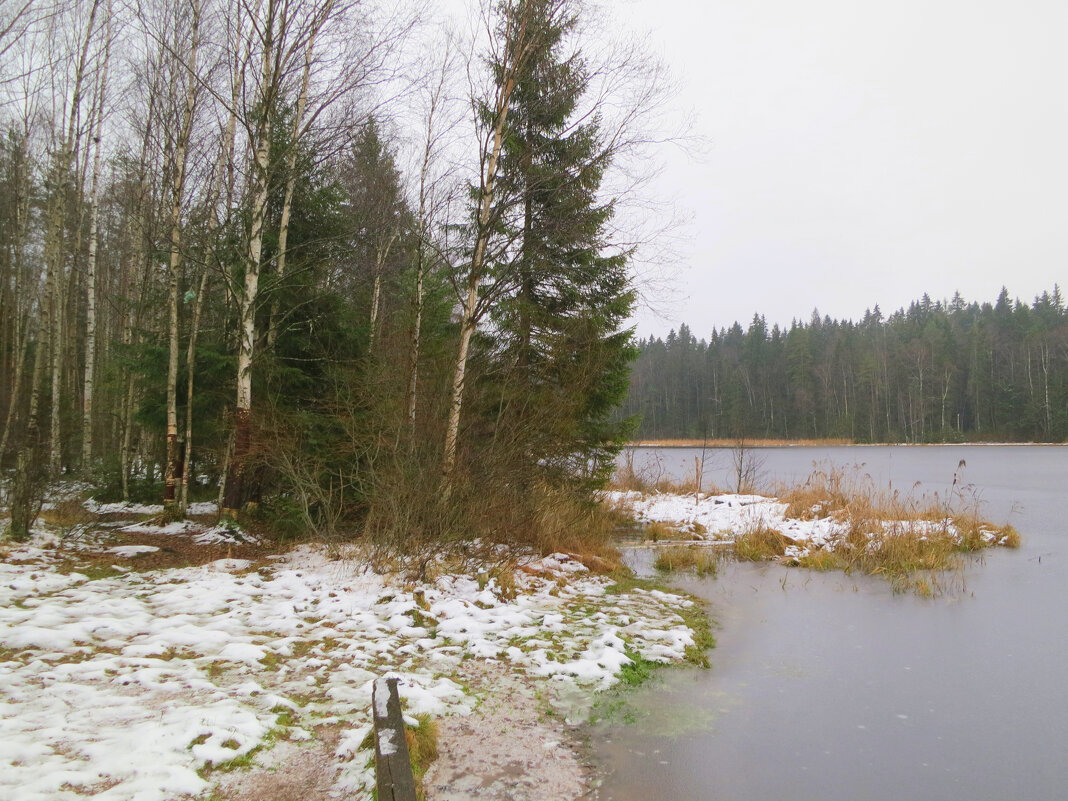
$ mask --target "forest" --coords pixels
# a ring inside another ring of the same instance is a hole
[[[859,322],[831,319],[814,311],[809,323],[795,321],[787,328],[771,326],[758,314],[746,329],[737,322],[699,341],[685,324],[665,338],[641,339],[623,415],[639,417],[638,439],[826,438],[875,443],[894,442],[1030,441],[1063,442],[1068,438],[1068,313],[1059,286],[1028,303],[1012,299],[1004,287],[993,303],[966,302],[958,293],[949,302],[933,301],[927,296],[885,317],[876,304]]]
[[[12,0],[0,13],[0,447],[11,535],[25,538],[50,484],[61,478],[86,482],[98,498],[164,502],[167,516],[180,519],[192,499],[218,499],[223,518],[327,537],[364,534],[379,544],[405,547],[491,535],[522,539],[561,536],[586,514],[632,424],[612,414],[625,394],[634,345],[626,322],[634,301],[630,264],[636,243],[618,225],[662,95],[661,68],[637,44],[605,38],[611,28],[577,0],[498,0],[474,5],[468,30],[453,30],[430,3],[350,0]]]

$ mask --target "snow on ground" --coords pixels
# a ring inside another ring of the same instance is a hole
[[[849,533],[849,525],[834,514],[821,514],[819,507],[813,507],[814,519],[805,520],[786,516],[788,505],[773,498],[758,495],[738,494],[705,495],[660,493],[644,494],[634,491],[605,493],[608,502],[627,506],[639,522],[661,522],[678,526],[683,536],[728,544],[741,534],[762,526],[778,531],[796,543],[785,548],[786,558],[797,558],[819,549],[833,550],[842,537]],[[882,525],[887,535],[907,531],[922,535],[946,532],[956,537],[958,533],[952,520],[921,520],[884,521]],[[1001,544],[995,531],[986,529],[982,534],[988,544]]]
[[[419,587],[363,570],[359,559],[332,560],[324,550],[306,546],[270,560],[222,559],[195,567],[135,572],[127,566],[158,554],[135,541],[138,533],[193,537],[205,535],[204,526],[126,525],[120,545],[100,543],[100,551],[120,562],[106,571],[70,570],[71,551],[58,555],[56,537],[41,531],[30,544],[11,548],[0,566],[0,797],[14,801],[61,801],[89,796],[110,801],[167,801],[207,793],[226,770],[250,761],[270,767],[273,747],[332,737],[336,792],[347,798],[370,798],[372,749],[362,747],[370,730],[371,682],[380,675],[397,676],[407,716],[465,714],[480,701],[457,679],[463,659],[494,660],[562,695],[612,686],[631,653],[659,662],[681,659],[693,636],[675,610],[692,602],[675,595],[638,590],[607,594],[608,579],[590,575],[578,561],[558,553],[515,572],[516,595],[501,590],[495,579],[450,574]],[[93,510],[109,514],[134,512],[107,505]]]
[[[698,534],[702,539],[729,542],[742,533],[761,525],[769,527],[810,548],[832,546],[835,539],[848,530],[844,524],[830,517],[803,520],[785,517],[786,504],[765,496],[744,494],[700,495],[655,494],[645,495],[633,492],[608,492],[608,501],[629,505],[638,521],[673,523]]]

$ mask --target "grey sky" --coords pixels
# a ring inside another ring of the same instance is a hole
[[[644,309],[637,318],[639,334],[658,334],[687,321],[699,336],[761,311],[771,323],[809,317],[813,308],[836,317],[858,317],[875,302],[888,312],[927,292],[937,300],[959,290],[968,300],[992,300],[1002,285],[1026,300],[1068,277],[1068,2],[1046,0],[897,0],[893,3],[846,0],[623,0],[610,7],[626,25],[649,32],[649,41],[683,81],[675,106],[681,118],[689,108],[696,112],[696,131],[709,141],[698,162],[670,150],[657,187],[693,218],[677,247],[681,261],[674,278],[676,294],[653,297],[668,319]]]

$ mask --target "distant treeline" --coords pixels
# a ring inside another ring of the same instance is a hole
[[[739,324],[713,331],[709,339],[697,339],[685,324],[662,339],[641,340],[623,413],[640,416],[637,438],[848,438],[863,442],[995,440],[1065,441],[1068,437],[1068,313],[1058,286],[1028,304],[1012,300],[1004,288],[994,303],[966,303],[958,294],[947,304],[927,297],[884,318],[877,305],[858,322],[834,320],[814,312],[809,322],[769,328],[763,316],[757,314],[746,329]]]

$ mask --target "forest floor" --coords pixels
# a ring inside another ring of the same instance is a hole
[[[190,521],[163,523],[159,507],[92,503],[70,498],[49,504],[28,544],[0,543],[0,797],[14,801],[71,801],[89,796],[108,800],[171,801],[195,796],[216,801],[370,798],[373,779],[370,706],[372,680],[383,675],[398,677],[407,724],[437,723],[440,759],[423,780],[429,799],[572,799],[591,787],[574,726],[586,717],[598,691],[617,683],[630,666],[684,660],[696,637],[679,612],[694,609],[688,598],[594,574],[569,554],[523,555],[478,568],[438,562],[435,576],[421,583],[372,572],[359,549],[301,545],[284,551],[238,529],[213,526],[214,506],[198,504]]]

